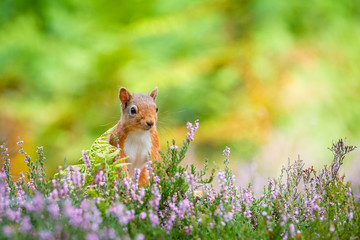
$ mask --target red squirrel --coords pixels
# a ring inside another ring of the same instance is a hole
[[[149,183],[147,171],[145,167],[145,163],[151,160],[161,161],[161,157],[159,153],[159,139],[156,127],[157,115],[158,109],[155,103],[155,100],[157,96],[157,86],[150,94],[134,93],[130,93],[126,88],[122,87],[119,92],[119,98],[121,102],[122,111],[122,115],[113,132],[109,135],[108,140],[111,145],[120,147],[120,158],[128,157],[125,161],[131,164],[123,166],[123,169],[128,177],[134,175],[134,169],[136,168],[141,169],[139,184],[142,187]]]

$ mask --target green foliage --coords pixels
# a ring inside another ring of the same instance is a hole
[[[232,151],[240,158],[250,159],[273,127],[279,128],[290,135],[312,136],[314,142],[325,142],[330,137],[346,135],[355,139],[359,137],[359,81],[359,31],[354,31],[358,26],[360,5],[356,0],[333,1],[319,0],[310,6],[305,6],[298,0],[287,2],[276,0],[203,0],[149,1],[140,4],[136,2],[78,1],[44,1],[2,0],[0,4],[0,105],[2,106],[0,140],[9,139],[9,147],[17,136],[26,134],[26,141],[36,145],[44,145],[53,170],[65,156],[69,159],[77,159],[79,149],[83,149],[95,138],[106,128],[115,124],[120,114],[117,91],[120,86],[125,86],[135,92],[145,92],[157,85],[159,89],[159,124],[160,133],[180,126],[185,120],[200,118],[206,123],[204,135],[198,143],[203,153],[219,152],[210,146],[243,144],[241,152]],[[227,130],[237,134],[223,134]],[[226,120],[232,119],[233,125]]]
[[[7,238],[45,237],[50,238],[58,237],[65,238],[91,238],[112,239],[118,237],[166,239],[165,238],[183,239],[254,238],[272,239],[285,238],[295,239],[330,238],[350,238],[358,236],[360,232],[359,222],[360,216],[359,204],[355,200],[349,183],[339,176],[338,171],[346,155],[356,148],[341,140],[333,144],[331,148],[334,158],[330,166],[315,172],[313,168],[304,169],[304,162],[300,159],[283,168],[279,178],[271,180],[260,197],[256,197],[251,189],[251,183],[246,189],[234,185],[234,177],[229,166],[230,148],[225,149],[224,169],[217,172],[219,189],[215,190],[212,185],[214,171],[209,178],[205,178],[207,171],[207,162],[203,170],[197,171],[194,166],[181,166],[181,162],[184,158],[198,125],[193,128],[190,123],[188,137],[181,147],[177,147],[174,140],[162,156],[163,162],[148,163],[146,167],[150,175],[150,184],[140,189],[138,183],[140,171],[135,171],[134,178],[119,177],[116,166],[110,166],[113,159],[118,152],[109,152],[94,155],[95,159],[88,158],[83,151],[84,173],[79,172],[79,167],[69,166],[54,178],[47,192],[41,192],[42,186],[38,184],[29,186],[34,187],[31,192],[22,177],[16,184],[16,199],[9,191],[13,191],[6,172],[0,174],[0,195],[6,208],[0,208],[0,215],[2,216],[0,237]],[[37,161],[28,166],[40,170],[29,176],[41,175],[42,165]],[[102,158],[100,166],[96,168],[96,158]],[[29,156],[24,152],[25,159],[31,161]],[[89,177],[91,172],[93,181]]]

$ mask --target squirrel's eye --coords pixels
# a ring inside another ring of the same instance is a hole
[[[130,111],[131,111],[131,114],[136,114],[136,110],[135,107],[132,107]]]
[[[158,107],[156,107],[156,112],[158,112]]]

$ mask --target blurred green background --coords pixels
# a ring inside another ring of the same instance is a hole
[[[279,171],[282,164],[300,155],[308,164],[319,167],[331,161],[331,153],[327,149],[332,140],[346,136],[351,144],[360,145],[360,0],[319,0],[306,4],[300,0],[289,1],[275,0],[185,0],[112,1],[98,0],[81,1],[69,0],[57,1],[35,0],[0,0],[0,140],[9,146],[15,174],[24,169],[22,158],[17,152],[17,136],[25,141],[25,150],[34,155],[37,146],[44,146],[48,172],[53,172],[65,157],[69,163],[76,162],[82,149],[87,149],[99,135],[118,121],[120,114],[118,90],[123,85],[133,92],[150,92],[155,86],[159,87],[158,103],[159,111],[158,128],[163,147],[173,138],[180,142],[186,135],[185,122],[200,119],[200,127],[186,161],[196,161],[200,167],[205,159],[221,162],[224,146],[231,147],[234,172],[241,181],[254,180],[255,175],[266,178]],[[359,182],[360,156],[357,150],[345,164],[351,177]]]

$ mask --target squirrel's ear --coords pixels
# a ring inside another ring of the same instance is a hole
[[[132,97],[131,93],[125,88],[123,87],[121,88],[120,89],[119,94],[119,98],[121,102],[125,104],[126,103],[127,103]]]
[[[153,91],[150,93],[150,97],[152,97],[154,101],[155,101],[155,100],[157,96],[157,87],[155,87]]]

